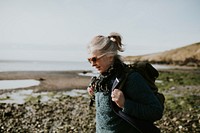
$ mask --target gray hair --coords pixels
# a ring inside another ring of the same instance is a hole
[[[95,36],[89,44],[88,47],[88,52],[91,53],[99,52],[101,54],[108,53],[112,54],[116,57],[120,58],[120,55],[119,57],[118,52],[122,52],[124,51],[123,46],[123,44],[121,42],[122,38],[120,34],[115,32],[111,32],[113,33],[110,33],[110,35],[106,37],[106,36],[101,35]]]

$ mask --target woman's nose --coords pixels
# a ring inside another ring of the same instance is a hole
[[[91,62],[92,67],[96,66],[96,62],[92,61]]]

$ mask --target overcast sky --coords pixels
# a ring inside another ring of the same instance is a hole
[[[125,55],[133,55],[153,53],[172,49],[194,43],[200,41],[200,0],[0,0],[0,59],[11,59],[17,56],[17,52],[26,51],[22,55],[28,57],[28,53],[33,50],[41,52],[43,50],[49,52],[48,55],[53,54],[49,51],[62,51],[60,57],[65,56],[64,53],[77,55],[70,58],[84,58],[87,56],[86,45],[94,36],[99,34],[106,35],[113,31],[120,33],[123,37],[123,41],[126,46]],[[40,58],[40,53],[37,58]],[[10,56],[13,51],[12,57]]]

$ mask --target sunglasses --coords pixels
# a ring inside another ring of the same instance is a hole
[[[102,55],[90,58],[88,58],[89,63],[93,62],[94,63],[101,58],[107,54],[107,53],[103,54]]]

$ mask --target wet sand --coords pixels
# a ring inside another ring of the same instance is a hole
[[[77,89],[86,89],[87,86],[91,78],[90,76],[86,76],[85,74],[90,72],[88,71],[18,71],[16,72],[0,72],[0,80],[21,80],[32,79],[40,81],[40,84],[36,86],[32,86],[23,88],[24,87],[16,88],[15,89],[31,89],[35,91],[35,92],[50,91],[59,91]],[[5,92],[9,92],[13,90],[13,89],[3,89],[5,90],[0,90],[0,94],[4,93]]]

